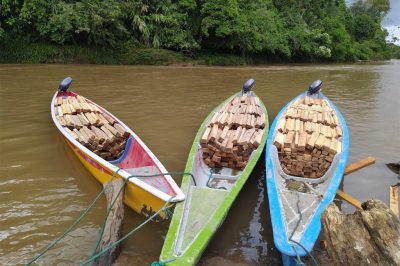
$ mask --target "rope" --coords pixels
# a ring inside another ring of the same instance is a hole
[[[215,168],[210,168],[210,173],[207,181],[206,184],[207,187],[212,188],[219,189],[228,190],[227,188],[222,186],[218,187],[214,187],[210,186],[210,184],[209,183],[211,179],[213,174],[217,172]]]
[[[104,192],[104,189],[103,189],[90,204],[81,214],[75,222],[59,237],[51,243],[40,253],[33,258],[26,264],[24,265],[28,266],[30,265],[41,257],[49,250],[52,248],[60,241],[73,229],[74,229],[77,224],[81,221],[97,202],[100,197]]]
[[[302,213],[300,209],[299,200],[299,196],[297,193],[297,200],[296,205],[298,210],[299,216],[300,216],[298,221],[289,238],[289,242],[290,241],[301,247],[306,253],[307,255],[311,257],[314,263],[314,265],[319,266],[318,262],[316,260],[312,254],[302,245],[298,242],[292,239],[293,236],[295,232],[300,224],[300,222],[303,218]],[[301,260],[301,259],[296,249],[293,245],[291,245],[296,254],[297,259],[296,260],[296,264],[299,265],[305,265]]]
[[[41,252],[30,260],[28,262],[25,266],[29,266],[36,261],[46,253],[65,237],[71,231],[77,226],[95,205],[107,188],[108,188],[109,184],[106,185],[98,194],[95,198],[89,205],[81,214],[73,224],[66,230],[55,240],[51,243]],[[92,254],[95,253],[101,241],[102,235],[103,235],[108,215],[112,207],[115,203],[118,196],[130,178],[136,177],[151,177],[158,176],[179,174],[184,175],[190,175],[196,185],[195,179],[192,173],[188,172],[171,172],[169,173],[164,173],[152,175],[132,175],[126,178],[118,193],[107,212],[107,215],[105,216],[99,237],[96,243],[96,247]],[[115,175],[122,169],[118,168],[113,174],[111,180],[115,179]],[[157,214],[161,212],[162,208],[152,216],[151,215],[150,220],[154,218]],[[167,217],[172,216],[171,212],[166,213]],[[167,205],[172,198],[166,202]]]
[[[151,264],[151,266],[164,266],[168,263],[176,260],[176,258],[172,258],[164,261],[153,261]]]
[[[317,261],[314,256],[313,256],[311,252],[308,252],[308,251],[303,245],[296,241],[291,239],[290,241],[301,247],[306,253],[313,261],[314,265],[319,266],[319,265]]]
[[[301,266],[305,266],[304,262],[302,262],[301,258],[298,253],[296,249],[296,248],[293,247],[293,244],[292,247],[294,250],[296,254],[296,260],[295,258],[296,264],[296,265]]]
[[[194,180],[194,176],[191,174],[193,173],[179,172],[173,172],[169,173],[165,173],[149,175],[131,175],[126,178],[121,186],[116,196],[112,202],[109,208],[107,209],[99,235],[94,250],[93,248],[92,256],[95,255],[98,249],[102,239],[104,233],[105,227],[109,214],[117,199],[120,194],[128,181],[132,178],[143,177],[151,177],[168,175],[179,174],[186,175],[186,174],[190,175]],[[165,215],[169,218],[171,218],[173,213],[169,210],[167,208]]]
[[[211,188],[210,184],[209,183],[212,177],[212,176],[215,172],[214,168],[210,168],[210,171],[207,182],[206,183],[207,187]]]
[[[172,196],[169,200],[167,200],[163,207],[155,213],[145,221],[132,230],[127,234],[120,239],[116,241],[111,244],[106,248],[100,252],[92,256],[85,261],[81,264],[79,265],[82,266],[87,265],[108,251],[114,248],[123,241],[130,237],[133,234],[140,229],[150,221],[154,218],[162,211],[171,207],[172,206],[168,206],[168,205],[173,198]]]

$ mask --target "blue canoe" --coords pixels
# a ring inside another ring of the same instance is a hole
[[[297,259],[299,257],[308,255],[312,250],[321,230],[320,216],[329,203],[333,200],[339,187],[347,162],[349,150],[349,138],[348,131],[345,120],[336,106],[321,92],[319,90],[311,96],[320,99],[324,99],[326,105],[329,105],[332,113],[337,115],[336,122],[342,131],[340,137],[336,136],[339,143],[341,142],[341,150],[334,155],[331,164],[321,178],[308,178],[289,175],[286,170],[282,168],[280,159],[283,154],[278,154],[278,150],[274,143],[276,135],[279,133],[282,124],[278,121],[287,117],[288,108],[293,106],[296,101],[301,101],[304,97],[309,96],[308,92],[304,92],[295,98],[290,102],[279,112],[271,126],[267,140],[266,151],[266,180],[269,202],[270,214],[272,223],[274,240],[275,245],[282,254],[283,265],[296,265]],[[288,186],[288,182],[297,182],[297,186]]]

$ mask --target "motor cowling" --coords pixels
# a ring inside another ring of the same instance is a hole
[[[244,83],[244,84],[242,89],[244,93],[246,93],[250,91],[251,91],[255,84],[255,80],[254,79],[250,79],[248,80]]]
[[[66,92],[69,88],[72,82],[72,78],[70,77],[65,77],[67,78],[63,79],[59,85],[58,90],[61,92]]]
[[[321,90],[323,84],[321,80],[315,80],[309,87],[308,91],[310,95],[317,93]]]

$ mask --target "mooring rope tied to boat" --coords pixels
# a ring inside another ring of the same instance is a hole
[[[108,247],[99,253],[95,253],[101,241],[102,236],[104,232],[106,222],[109,214],[119,195],[127,183],[131,178],[150,177],[162,176],[167,175],[190,175],[194,183],[196,184],[195,178],[191,172],[168,172],[166,173],[162,173],[150,175],[132,175],[125,178],[124,182],[118,192],[111,205],[107,210],[100,233],[99,232],[99,237],[96,243],[96,247],[92,253],[91,258],[95,259],[99,256],[105,253],[105,251],[109,250],[111,245],[115,243],[119,244],[121,242],[131,235],[155,217],[162,211],[166,211],[166,215],[169,216],[171,215],[169,208],[173,206],[167,206],[171,201],[174,197],[169,198],[163,207],[144,222],[130,232],[124,237],[117,241],[113,243]],[[26,263],[25,266],[29,266],[43,256],[59,242],[80,223],[83,219],[92,209],[100,198],[103,193],[105,192],[109,185],[107,183],[85,210],[81,214],[70,227],[66,230],[55,240],[51,243],[40,253]],[[122,168],[118,168],[113,174],[108,182],[112,181],[116,176],[121,169]]]
[[[47,246],[43,251],[33,258],[27,263],[24,265],[28,266],[30,265],[41,257],[57,244],[60,241],[71,231],[77,226],[80,222],[95,205],[100,198],[100,196],[104,193],[107,188],[107,184],[98,194],[95,198],[89,205],[81,214],[69,228],[63,232],[63,234]],[[115,178],[115,175],[122,169],[118,168],[113,174],[111,178],[111,180]]]
[[[191,174],[193,173],[183,172],[172,172],[168,173],[165,173],[149,175],[132,175],[126,178],[120,188],[117,194],[113,200],[109,208],[107,209],[101,229],[99,233],[99,236],[94,249],[93,248],[92,256],[95,255],[100,244],[103,236],[106,224],[109,214],[110,213],[118,198],[118,197],[123,190],[126,184],[131,178],[138,177],[153,177],[157,176],[170,175],[178,174],[187,175],[185,174],[191,175],[194,180],[194,176]],[[165,215],[168,217],[172,216],[168,209],[165,210]]]
[[[79,265],[82,266],[87,265],[108,251],[114,248],[119,244],[128,238],[133,234],[140,229],[159,214],[160,213],[165,210],[172,207],[171,205],[168,205],[170,202],[174,197],[172,197],[168,200],[167,200],[163,207],[146,220],[142,223],[133,229],[128,233],[124,236],[118,240],[110,244],[109,246],[98,253],[90,257],[82,263]]]

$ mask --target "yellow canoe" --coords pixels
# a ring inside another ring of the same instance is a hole
[[[78,158],[94,177],[103,184],[114,178],[129,179],[125,188],[124,203],[138,213],[146,217],[150,217],[164,206],[167,201],[172,203],[184,200],[185,196],[170,175],[161,173],[167,173],[166,169],[156,157],[136,134],[121,121],[101,106],[73,92],[67,90],[73,79],[67,78],[61,83],[58,91],[54,94],[51,105],[51,114],[54,123],[65,139],[67,143]],[[85,143],[77,137],[82,128],[94,130],[93,127],[101,130],[103,124],[108,122],[103,119],[96,124],[90,123],[83,125],[74,115],[86,116],[87,113],[102,115],[99,117],[111,117],[120,130],[122,128],[126,132],[125,148],[117,159],[103,158],[99,156],[98,150],[93,151],[89,143]],[[170,217],[163,210],[154,220],[159,221],[166,220]],[[66,108],[68,104],[73,107]],[[132,176],[143,176],[141,177],[130,177]],[[83,109],[78,109],[80,105]]]

